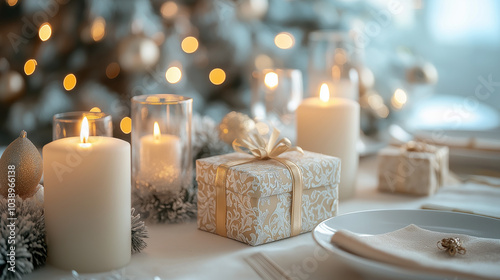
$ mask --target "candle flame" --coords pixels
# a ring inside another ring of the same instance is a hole
[[[154,125],[154,139],[155,141],[159,141],[161,137],[161,134],[158,122],[155,122]]]
[[[273,89],[277,87],[279,80],[277,73],[273,72],[269,72],[265,74],[264,81],[265,84],[268,88]]]
[[[80,137],[81,143],[88,143],[89,133],[89,125],[87,117],[84,117],[82,122],[81,129]]]
[[[321,85],[320,92],[320,100],[324,102],[328,102],[330,97],[330,94],[328,86],[326,83],[324,83]]]

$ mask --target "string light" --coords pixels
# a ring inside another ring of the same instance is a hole
[[[198,48],[199,44],[198,40],[194,37],[192,36],[188,36],[182,40],[181,46],[183,51],[187,53],[194,53]]]
[[[73,89],[76,85],[77,81],[76,77],[74,74],[70,73],[71,74],[66,75],[63,81],[63,85],[66,90],[69,91]]]
[[[171,66],[173,67],[168,68],[165,75],[167,81],[172,84],[178,83],[181,80],[182,76],[182,72],[180,68],[176,66]]]
[[[47,22],[46,22],[42,24],[39,29],[39,37],[42,41],[46,41],[51,37],[52,31],[51,25]]]
[[[123,133],[128,134],[131,132],[132,126],[132,121],[130,117],[124,117],[120,122],[120,129],[121,129]]]
[[[106,75],[109,79],[113,79],[117,77],[119,74],[121,69],[120,68],[119,64],[115,62],[111,62],[106,68]]]
[[[169,19],[173,17],[177,14],[178,11],[178,7],[176,3],[172,1],[168,1],[163,4],[162,5],[160,9],[161,13],[164,18]]]
[[[90,112],[100,113],[101,111],[102,110],[98,107],[92,107],[94,108],[90,109]]]
[[[216,68],[212,70],[211,71],[209,74],[209,78],[211,82],[215,85],[219,85],[223,83],[224,82],[226,78],[226,74],[225,73],[222,69],[218,68]]]
[[[106,23],[104,19],[105,18],[99,17],[94,20],[94,21],[91,28],[91,35],[94,41],[100,41],[105,35],[105,29]]]
[[[290,49],[294,44],[294,40],[295,42],[293,35],[287,32],[282,32],[278,34],[275,37],[274,41],[276,46],[281,49]]]
[[[37,63],[38,62],[34,59],[31,59],[27,60],[24,66],[24,70],[25,74],[29,76],[29,75],[33,74],[36,69]]]

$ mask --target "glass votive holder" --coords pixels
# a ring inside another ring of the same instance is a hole
[[[191,140],[192,98],[169,94],[160,94],[156,95],[144,95],[132,97],[132,170],[133,182],[137,190],[152,191],[163,193],[178,193],[183,188],[190,188],[192,184],[192,161]]]
[[[87,117],[89,125],[89,136],[103,136],[112,137],[113,135],[112,116],[101,112],[96,112],[79,111],[73,112],[59,113],[53,116],[53,130],[52,132],[53,140],[69,137],[73,137],[80,136],[81,128],[81,124],[84,117]]]
[[[319,30],[311,33],[309,37],[308,90],[308,96],[319,96],[321,85],[325,84],[329,87],[331,96],[351,99],[354,100],[359,100],[358,79],[358,73],[353,64],[355,52],[354,53],[355,43],[347,32],[330,30]]]
[[[260,71],[255,71],[253,75],[251,109],[252,116],[257,120],[266,122],[279,129],[286,135],[288,127],[294,127],[295,121],[295,111],[302,100],[303,94],[303,81],[301,71],[297,69],[267,69]]]

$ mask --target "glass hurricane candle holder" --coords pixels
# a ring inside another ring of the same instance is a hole
[[[132,97],[132,176],[136,189],[166,193],[170,192],[177,193],[183,188],[189,188],[192,183],[191,121],[192,117],[192,98],[168,94],[159,94],[157,95],[144,95]]]
[[[265,122],[281,130],[281,134],[293,140],[295,134],[294,130],[295,126],[295,111],[302,100],[303,94],[303,81],[301,71],[297,69],[267,69],[260,71],[255,71],[253,75],[251,109],[252,115],[256,120]]]
[[[309,96],[315,97],[319,96],[320,88],[323,83],[326,83],[330,89],[331,97],[336,97],[347,98],[353,100],[359,100],[358,77],[358,73],[353,64],[355,52],[355,43],[349,36],[347,32],[327,30],[316,31],[311,33],[309,39],[309,55],[308,86]]]
[[[53,116],[53,140],[61,139],[62,138],[80,136],[81,124],[84,117],[87,117],[89,126],[89,136],[103,136],[112,137],[113,135],[112,116],[101,112],[93,112],[79,111],[77,112],[72,112],[60,113]]]

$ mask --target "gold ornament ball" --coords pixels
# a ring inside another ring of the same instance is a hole
[[[9,174],[13,174],[15,179],[14,184],[15,194],[24,199],[32,196],[36,193],[38,185],[43,172],[42,159],[39,152],[33,144],[27,137],[27,133],[22,131],[19,137],[10,144],[6,149],[0,159],[0,172],[2,172],[0,179],[0,195],[7,197],[9,193],[9,182],[9,175],[8,171],[15,171]]]
[[[227,114],[222,120],[219,126],[219,133],[221,140],[228,144],[232,144],[233,141],[238,138],[241,138],[246,135],[251,131],[255,129],[255,122],[247,115],[233,111]]]

